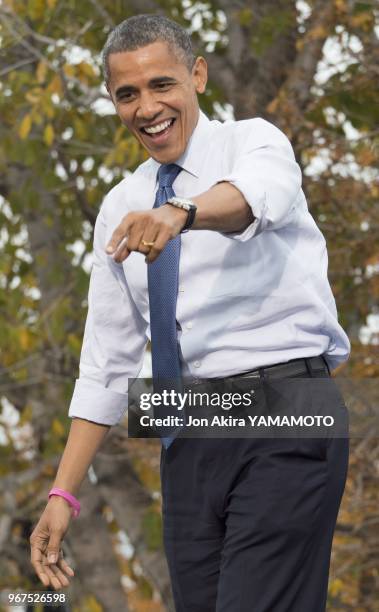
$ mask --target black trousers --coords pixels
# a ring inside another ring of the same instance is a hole
[[[348,460],[348,438],[327,438],[193,439],[179,438],[166,450],[162,448],[161,462],[164,544],[172,583],[176,612],[323,612],[326,608],[327,589],[333,534],[346,479]],[[329,378],[330,384],[323,386],[323,403],[336,402],[335,383]]]

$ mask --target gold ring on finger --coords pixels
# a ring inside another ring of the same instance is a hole
[[[150,247],[154,246],[155,242],[156,241],[150,242],[143,240],[141,242],[144,246],[149,247]]]

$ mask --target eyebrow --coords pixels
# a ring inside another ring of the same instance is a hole
[[[155,77],[149,81],[149,87],[154,86],[158,84],[164,83],[171,84],[176,82],[176,79],[166,76],[159,76]],[[124,94],[129,93],[137,92],[137,88],[131,85],[123,85],[116,90],[115,95],[117,99]]]
[[[149,85],[153,85],[161,83],[175,83],[176,81],[176,79],[172,77],[164,76],[160,76],[162,77],[156,77],[152,79],[149,81]]]

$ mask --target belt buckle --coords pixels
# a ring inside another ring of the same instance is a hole
[[[322,374],[320,373],[326,374],[330,377],[330,372],[329,367],[323,355],[312,357],[306,359],[309,370],[312,377],[317,377],[317,374]]]
[[[239,378],[261,378],[261,375],[259,371],[257,369],[256,371],[252,370],[254,371],[249,372],[244,375],[240,376],[237,377]]]

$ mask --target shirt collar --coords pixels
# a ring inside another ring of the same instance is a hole
[[[185,150],[181,157],[176,160],[175,163],[194,176],[198,178],[200,175],[203,164],[203,160],[209,140],[209,133],[211,125],[211,122],[205,114],[200,110],[198,121]],[[156,174],[161,164],[151,158],[151,161],[154,173]]]

